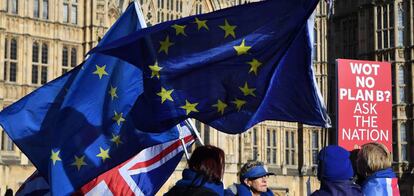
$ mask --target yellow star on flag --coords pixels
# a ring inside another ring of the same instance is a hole
[[[174,43],[172,42],[170,42],[169,37],[168,35],[164,41],[160,41],[160,47],[158,52],[161,53],[161,52],[165,52],[165,54],[168,54],[168,50],[170,46],[174,45]]]
[[[161,103],[165,103],[163,102],[167,100],[167,99],[171,101],[174,101],[172,97],[171,98],[171,94],[174,90],[173,89],[169,90],[164,89],[166,88],[161,87],[161,91],[158,93],[156,94],[161,97]]]
[[[225,38],[230,35],[234,38],[236,37],[235,35],[235,31],[234,31],[237,26],[235,25],[233,26],[228,23],[227,19],[225,19],[225,24],[222,26],[218,26],[225,31],[225,35],[224,38]]]
[[[246,104],[246,101],[242,100],[236,98],[235,101],[233,101],[231,102],[235,104],[237,109],[239,110],[237,111],[240,111],[241,107]]]
[[[217,108],[217,112],[220,112],[223,116],[224,110],[227,106],[227,104],[223,102],[219,99],[218,98],[217,104],[212,105],[212,106]]]
[[[115,143],[117,147],[119,144],[123,144],[122,143],[120,136],[121,135],[112,134],[112,136],[111,141]]]
[[[209,30],[209,29],[206,23],[208,21],[206,20],[200,20],[197,18],[196,17],[194,23],[198,24],[197,25],[198,30],[199,30],[204,27],[205,29]]]
[[[239,89],[243,92],[244,96],[246,96],[251,95],[255,97],[256,95],[255,96],[254,91],[257,89],[255,88],[249,88],[247,83],[246,81],[243,87],[239,87]]]
[[[50,158],[53,162],[53,164],[54,166],[57,161],[61,161],[60,157],[59,156],[60,150],[59,150],[56,152],[52,150],[51,149],[51,154]]]
[[[116,90],[117,92],[117,87],[113,87],[111,84],[111,87],[108,93],[110,94],[112,100],[114,100],[114,98],[118,98],[117,94]]]
[[[180,35],[181,34],[185,36],[187,36],[185,32],[185,29],[186,25],[179,25],[176,24],[172,25],[172,28],[174,28],[176,32],[176,35]]]
[[[249,64],[251,66],[249,72],[249,73],[253,72],[257,77],[257,73],[258,69],[262,64],[261,62],[256,59],[254,59],[251,61],[246,63]]]
[[[74,155],[75,161],[70,165],[75,166],[76,166],[79,172],[79,170],[80,170],[82,166],[87,165],[84,161],[85,156],[80,157],[80,158],[75,155],[75,157]]]
[[[186,115],[187,115],[192,112],[200,112],[196,109],[196,105],[197,107],[198,103],[191,103],[186,100],[186,104],[183,106],[181,106],[181,108],[186,110]]]
[[[159,73],[162,68],[163,67],[159,67],[158,65],[158,61],[157,63],[156,61],[154,65],[150,65],[149,67],[152,72],[151,73],[151,78],[156,77],[159,79],[160,77],[160,73]]]
[[[97,74],[99,77],[99,79],[102,79],[103,75],[107,75],[109,74],[105,71],[106,65],[104,65],[101,67],[97,65],[96,66],[96,71],[93,72],[93,74]]]
[[[249,46],[245,46],[245,39],[243,39],[241,45],[237,46],[234,46],[235,51],[236,49],[237,55],[247,54],[248,50],[252,47]]]
[[[115,110],[114,113],[115,113],[113,118],[112,119],[116,121],[118,125],[119,127],[120,125],[123,121],[124,121],[126,120],[122,117],[123,113],[118,114]]]
[[[101,158],[103,162],[107,159],[110,158],[109,153],[108,155],[109,151],[109,147],[107,150],[105,150],[100,147],[100,153],[95,156],[100,157],[101,157]]]

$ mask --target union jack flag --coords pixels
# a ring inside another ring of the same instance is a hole
[[[180,139],[177,139],[172,141],[160,144],[144,149],[134,157],[112,169],[102,174],[85,185],[73,195],[102,195],[107,196],[130,195],[155,195],[172,173],[180,161],[184,152],[184,149]],[[16,194],[17,196],[22,195],[50,195],[48,185],[44,178],[39,175],[37,171],[30,177],[29,177]],[[194,138],[191,134],[187,127],[182,127],[182,138],[188,149],[194,142]]]

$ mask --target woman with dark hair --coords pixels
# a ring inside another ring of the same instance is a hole
[[[224,165],[225,163],[223,150],[217,147],[209,145],[201,146],[195,149],[188,163],[189,168],[184,170],[183,169],[182,179],[177,182],[175,186],[166,193],[165,196],[183,195],[188,196],[195,195],[206,196],[217,195],[222,196],[224,193],[224,189],[221,180],[224,173]]]

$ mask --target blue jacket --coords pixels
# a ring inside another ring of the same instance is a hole
[[[360,186],[354,183],[350,180],[333,181],[329,181],[323,180],[321,183],[320,189],[312,193],[311,196],[345,196],[349,195],[356,196],[363,196]]]
[[[188,169],[184,169],[183,172],[182,176],[183,176],[181,180],[177,181],[176,185],[164,195],[168,196],[183,195],[187,196],[196,195],[204,195],[209,196],[213,195],[222,196],[224,195],[224,191],[223,184],[220,182],[218,183],[206,181],[203,175],[199,174],[192,170]]]
[[[242,183],[243,184],[233,184],[232,186],[225,190],[225,196],[251,196],[250,188],[246,186],[246,185]],[[261,193],[261,196],[274,196],[273,192],[269,189],[267,189],[267,192],[263,193]]]
[[[398,196],[401,194],[399,193],[398,180],[395,174],[392,170],[391,168],[386,168],[388,169],[378,171],[376,172],[365,180],[362,185],[362,190],[365,196]]]

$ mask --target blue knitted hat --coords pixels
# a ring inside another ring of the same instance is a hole
[[[335,181],[342,180],[348,180],[352,178],[354,174],[351,161],[349,152],[343,148],[335,145],[330,145],[320,150],[318,157],[319,162],[318,165],[318,178],[321,180]]]

